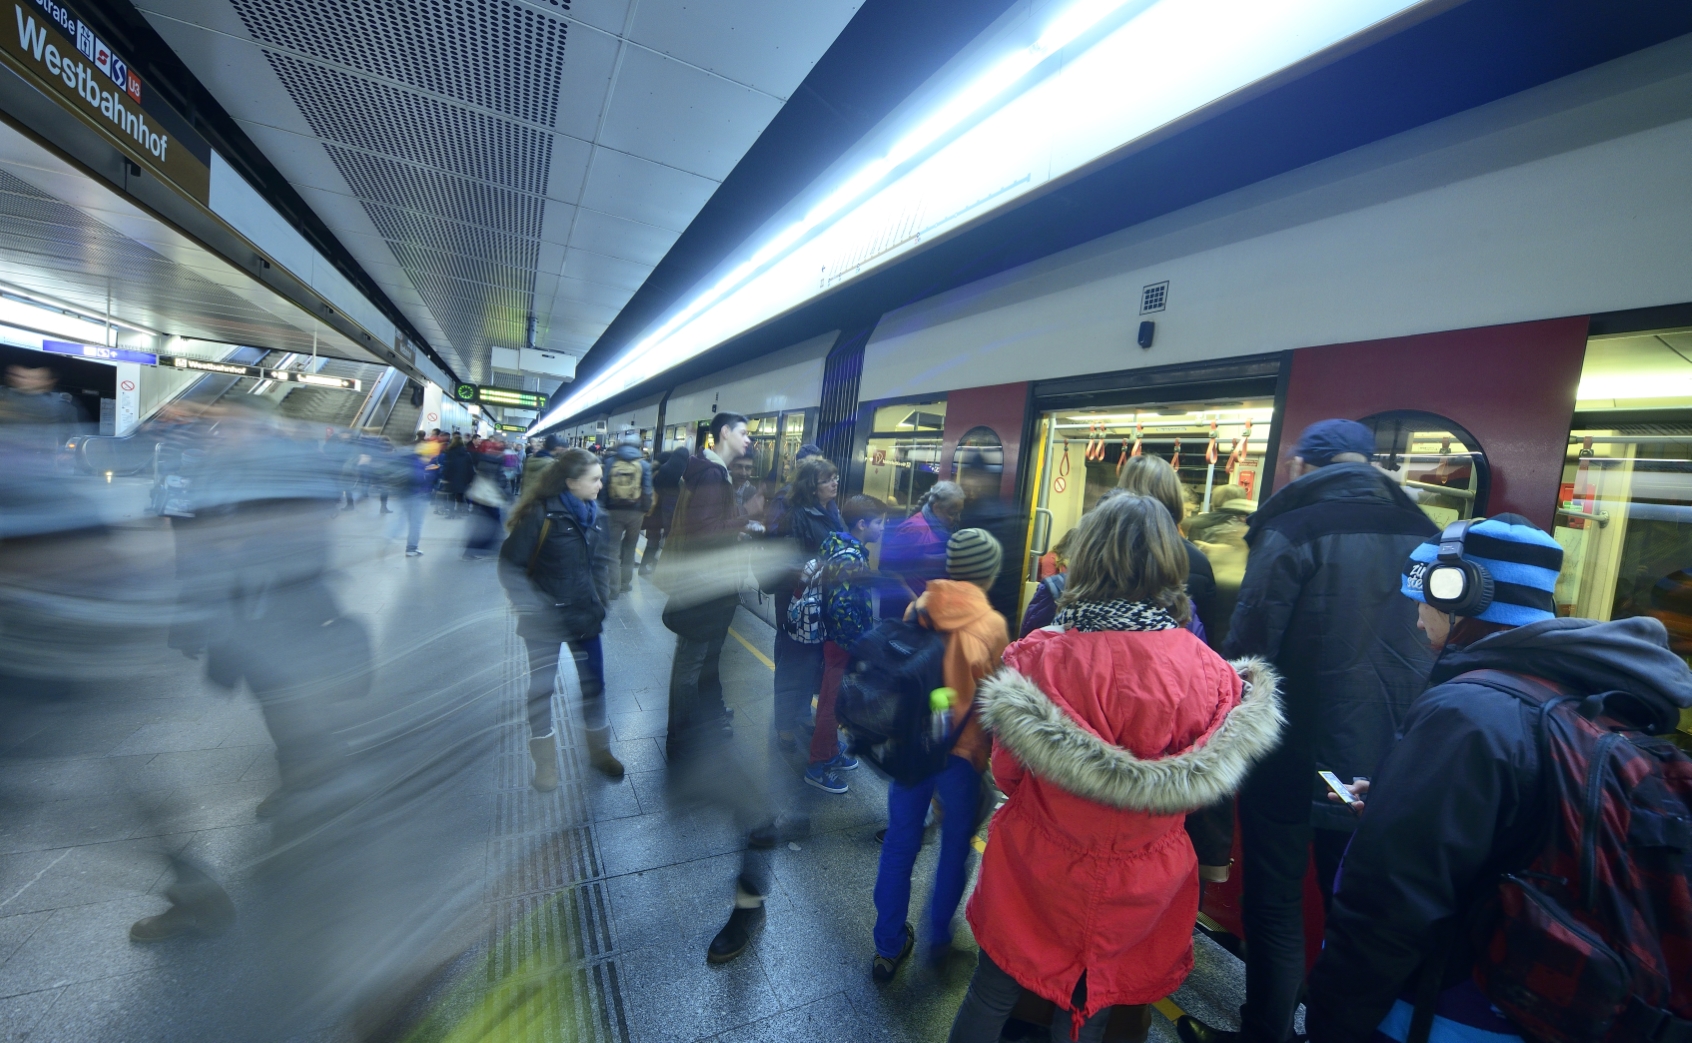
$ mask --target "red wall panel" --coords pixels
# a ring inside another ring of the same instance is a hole
[[[944,455],[942,473],[949,478],[953,477],[953,458],[959,439],[972,428],[982,425],[991,428],[1002,438],[1004,449],[1004,470],[1000,494],[1013,499],[1016,492],[1016,477],[1029,388],[1028,381],[1006,384],[954,390],[947,393],[947,409],[944,430]]]
[[[1450,418],[1477,437],[1493,469],[1489,513],[1517,512],[1549,530],[1552,525],[1587,336],[1588,319],[1584,316],[1444,332],[1375,341],[1294,350],[1283,422],[1281,455],[1288,458],[1300,432],[1309,424],[1330,417],[1359,418],[1388,410],[1421,410]],[[1284,469],[1277,468],[1277,485],[1284,484]]]

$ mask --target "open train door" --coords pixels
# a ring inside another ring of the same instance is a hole
[[[1341,417],[1368,423],[1376,432],[1376,464],[1397,478],[1437,523],[1513,511],[1552,531],[1588,334],[1588,318],[1582,316],[1293,350],[1275,411],[1280,421],[1282,465],[1303,428],[1324,418]],[[1229,945],[1242,936],[1240,856],[1236,829],[1235,871],[1227,883],[1205,885],[1200,925]],[[1320,950],[1324,911],[1312,868],[1305,887],[1306,958],[1312,964]],[[1268,476],[1266,497],[1286,470],[1279,466]]]

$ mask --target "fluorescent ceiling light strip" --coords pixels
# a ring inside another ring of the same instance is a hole
[[[995,209],[1112,151],[1416,5],[1419,0],[1163,0],[1152,3],[1008,99],[998,102],[1006,87],[1125,7],[1132,0],[1080,0],[1060,12],[1033,43],[999,59],[794,223],[783,229],[551,410],[536,426],[546,426],[578,413]],[[923,150],[956,133],[920,160]]]

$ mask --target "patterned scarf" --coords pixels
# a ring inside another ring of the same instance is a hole
[[[1181,625],[1166,608],[1151,602],[1116,599],[1102,602],[1080,602],[1060,611],[1053,620],[1055,625],[1084,632],[1115,631],[1157,631],[1177,628]]]

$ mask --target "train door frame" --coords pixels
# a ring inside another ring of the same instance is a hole
[[[1266,490],[1271,488],[1281,440],[1281,422],[1290,371],[1290,352],[1275,352],[1200,362],[1188,362],[1039,381],[1030,386],[1017,484],[1018,507],[1027,523],[1019,568],[1026,584],[1036,534],[1035,503],[1047,448],[1039,428],[1043,417],[1052,411],[1155,403],[1162,398],[1193,399],[1231,397],[1273,397],[1274,405],[1261,479]]]

